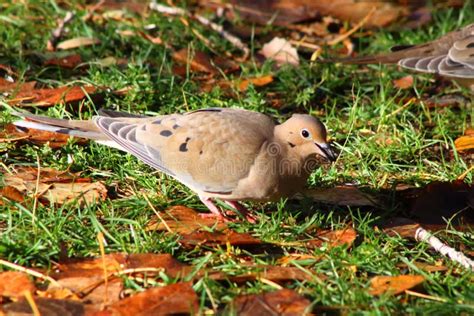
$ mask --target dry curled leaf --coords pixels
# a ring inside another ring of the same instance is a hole
[[[66,104],[80,101],[86,98],[88,95],[93,94],[98,90],[92,86],[61,86],[63,87],[38,89],[30,89],[32,90],[22,89],[16,94],[13,99],[8,100],[9,104],[21,105],[50,106],[57,104],[64,103]]]
[[[340,230],[326,230],[319,232],[315,238],[304,243],[309,247],[314,247],[319,248],[325,244],[329,247],[344,246],[350,247],[356,239],[357,235],[356,231],[352,227],[348,227]]]
[[[189,54],[188,48],[183,48],[173,54],[173,59],[179,63],[186,65],[189,65],[191,71],[207,73],[211,74],[215,74],[219,71],[212,65],[210,57],[205,53],[201,51],[195,51],[194,54]]]
[[[197,315],[199,310],[198,297],[194,291],[191,283],[178,283],[161,287],[150,288],[140,293],[133,295],[122,300],[107,307],[106,312],[109,312],[113,315],[143,315],[163,315],[186,314]]]
[[[371,279],[370,283],[370,287],[369,294],[373,295],[377,295],[388,294],[395,295],[399,294],[420,284],[425,280],[423,276],[417,275],[400,275],[398,276],[377,276]]]
[[[467,129],[464,135],[459,137],[454,141],[455,147],[458,152],[466,152],[472,150],[474,150],[474,129]]]
[[[307,197],[319,202],[338,205],[355,206],[376,206],[380,204],[377,197],[365,192],[361,191],[360,188],[353,186],[339,186],[332,188],[314,188],[307,190],[303,193],[303,196]]]
[[[259,294],[243,295],[236,298],[230,303],[227,309],[229,315],[235,315],[246,316],[255,315],[279,315],[294,316],[307,314],[309,311],[310,301],[298,294],[294,291],[289,289],[282,289],[277,291]]]
[[[105,199],[107,195],[107,189],[101,182],[92,182],[88,179],[82,179],[67,173],[48,168],[41,169],[39,181],[37,184],[37,168],[23,168],[17,168],[14,173],[5,175],[4,180],[4,184],[14,188],[24,196],[28,196],[33,197],[36,192],[39,200],[60,205],[74,201],[87,204]]]
[[[182,235],[182,237],[179,241],[182,246],[187,247],[194,247],[200,245],[214,246],[219,245],[227,245],[227,244],[235,246],[247,246],[258,245],[262,242],[248,234],[244,233],[240,233],[230,230],[226,230],[222,232],[215,231],[211,232],[206,231],[194,232]]]

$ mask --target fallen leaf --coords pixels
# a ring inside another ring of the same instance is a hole
[[[370,287],[369,294],[377,296],[379,295],[386,294],[397,295],[420,284],[425,280],[423,276],[417,275],[400,275],[398,276],[376,276],[370,280]]]
[[[21,142],[27,142],[36,144],[41,145],[47,144],[50,148],[58,148],[62,147],[66,145],[70,137],[69,135],[40,130],[29,128],[19,128],[12,124],[7,124],[2,132],[0,130],[0,143]],[[79,143],[85,143],[88,141],[86,139],[74,138]]]
[[[75,301],[71,300],[62,300],[46,298],[35,298],[35,303],[39,311],[40,315],[57,316],[80,316],[84,315],[85,311],[84,305],[80,302]],[[7,315],[33,315],[33,312],[29,302],[25,299],[13,303],[7,304],[1,307],[1,311]]]
[[[233,7],[237,12],[240,17],[246,20],[263,24],[267,24],[272,23],[278,25],[286,25],[313,19],[319,16],[324,16],[328,15],[340,19],[356,23],[361,21],[375,8],[374,12],[370,19],[366,22],[366,26],[382,27],[391,23],[406,15],[408,10],[404,7],[393,3],[389,3],[383,0],[364,1],[352,0],[321,0],[317,1],[305,0],[268,0],[264,1],[238,0],[232,0]]]
[[[281,66],[285,64],[290,64],[295,66],[299,66],[299,57],[296,49],[286,40],[282,38],[274,37],[269,43],[264,44],[260,52],[265,58],[273,60],[276,62],[277,66]]]
[[[29,91],[33,90],[36,84],[36,81],[24,82],[13,82],[0,77],[0,93],[8,93],[13,91],[17,93],[23,91]]]
[[[165,210],[162,216],[163,219],[172,232],[183,234],[188,234],[206,228],[212,228],[216,230],[222,230],[227,228],[226,224],[215,219],[202,217],[193,209],[183,206],[174,206],[169,209]],[[155,218],[147,225],[147,230],[157,230],[162,231],[166,230],[166,227],[162,221]]]
[[[383,225],[383,232],[389,236],[394,236],[398,235],[404,238],[415,238],[416,230],[421,226],[412,220],[404,218],[393,218]]]
[[[414,79],[412,75],[407,75],[409,76],[401,77],[403,78],[393,80],[393,83],[396,88],[401,89],[407,89],[413,87]]]
[[[241,92],[247,90],[248,86],[251,84],[257,87],[261,87],[269,84],[274,81],[273,80],[273,76],[269,75],[264,76],[245,79],[239,82],[238,88]]]
[[[56,66],[68,69],[72,69],[76,67],[80,64],[82,63],[82,59],[80,55],[78,54],[73,54],[63,57],[58,57],[49,59],[44,62],[45,67],[46,66]]]
[[[470,134],[467,133],[463,136],[461,136],[454,141],[454,143],[455,147],[458,152],[466,152],[474,149],[474,133],[470,133]]]
[[[304,270],[297,267],[266,266],[265,266],[252,266],[248,269],[253,270],[246,273],[234,275],[226,273],[211,271],[203,271],[202,274],[206,274],[210,279],[217,281],[229,280],[229,281],[237,283],[243,283],[256,280],[263,279],[269,280],[275,282],[298,281],[310,281],[315,279],[313,278],[323,279],[327,278],[323,275],[318,275],[309,270],[304,271]]]
[[[95,201],[105,200],[107,193],[107,189],[101,182],[86,182],[83,180],[75,181],[73,176],[68,177],[68,182],[51,182],[51,175],[59,176],[66,173],[47,168],[41,169],[39,183],[37,187],[37,169],[33,168],[19,168],[12,174],[5,174],[4,181],[5,186],[9,186],[14,188],[20,192],[23,196],[32,196],[37,192],[40,201],[46,200],[50,203],[60,204],[59,205],[71,202],[76,200],[81,204],[85,203],[89,204]]]
[[[104,299],[107,298],[106,304],[112,304],[120,300],[120,294],[123,289],[123,284],[121,280],[117,278],[113,279],[108,279],[107,285],[105,284],[102,270],[102,276],[93,276],[85,277],[83,276],[64,278],[58,280],[58,285],[50,283],[47,290],[43,295],[44,297],[60,299],[71,299],[76,300],[80,299],[84,304],[100,304],[104,303]]]
[[[186,314],[197,315],[199,311],[199,304],[198,297],[194,291],[191,283],[178,283],[161,287],[151,288],[115,303],[107,307],[106,311],[112,313],[112,315],[161,315]]]
[[[35,89],[29,90],[23,89],[16,94],[14,99],[7,100],[10,104],[21,105],[50,106],[57,104],[64,103],[67,104],[83,100],[88,95],[95,93],[97,89],[92,86],[64,86],[56,88]]]
[[[147,12],[148,7],[147,3],[138,1],[130,0],[126,1],[108,0],[101,1],[98,7],[97,4],[88,5],[87,8],[89,10],[94,9],[99,12],[102,12],[108,10],[121,10],[125,9],[131,12],[133,12],[142,16]]]
[[[422,262],[414,261],[410,263],[412,264],[423,271],[430,272],[437,272],[446,271],[449,269],[445,266],[441,265],[433,265],[426,263]],[[397,267],[402,268],[408,268],[408,265],[404,263],[400,263],[402,264],[397,264]]]
[[[187,48],[183,48],[173,54],[173,59],[179,63],[190,66],[191,71],[197,72],[201,72],[205,73],[214,74],[218,73],[218,70],[212,65],[210,57],[202,51],[195,51],[193,55],[189,55],[189,52]]]
[[[340,186],[332,188],[314,188],[304,191],[302,194],[304,197],[311,198],[316,201],[329,204],[351,206],[379,206],[380,202],[377,197],[365,192],[361,191],[358,187],[354,186]]]
[[[7,187],[3,187],[0,191],[0,197],[2,197],[12,201],[21,203],[24,202],[24,197],[22,193],[18,190],[16,188],[9,186],[5,186]],[[0,198],[0,205],[3,205],[4,203]]]
[[[226,230],[222,232],[215,231],[213,232],[202,231],[198,232],[193,232],[189,234],[183,234],[179,241],[182,246],[195,248],[193,247],[200,245],[212,246],[221,245],[246,246],[258,245],[262,243],[261,241],[255,238],[248,234],[244,233],[240,233],[230,230]]]
[[[0,273],[0,296],[8,297],[13,298],[19,298],[24,296],[24,292],[34,293],[36,289],[35,285],[33,283],[30,279],[27,274],[20,272],[10,271]]]
[[[95,38],[87,37],[78,37],[72,39],[66,40],[57,44],[56,48],[60,50],[65,50],[72,49],[85,46],[95,45],[100,43],[100,40]]]
[[[310,305],[310,301],[295,292],[295,291],[287,289],[282,289],[277,291],[259,294],[244,295],[236,297],[227,307],[227,314],[244,316],[259,315],[283,315],[290,316],[304,315],[309,313]]]
[[[348,227],[340,230],[325,230],[320,232],[316,235],[314,239],[309,240],[304,242],[307,246],[312,247],[318,248],[326,244],[329,248],[340,246],[345,246],[350,247],[356,239],[357,235],[356,231],[352,227]]]

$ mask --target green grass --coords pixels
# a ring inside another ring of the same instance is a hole
[[[80,82],[109,87],[112,91],[127,87],[131,90],[123,97],[109,93],[99,105],[86,99],[80,112],[70,106],[30,109],[34,112],[57,117],[90,117],[101,107],[146,114],[183,112],[206,107],[236,107],[264,112],[282,121],[294,112],[308,112],[319,116],[328,128],[330,136],[341,154],[337,164],[321,166],[309,179],[310,186],[332,186],[347,183],[363,186],[375,192],[392,187],[398,183],[422,186],[434,181],[452,181],[472,166],[472,160],[453,155],[453,141],[472,125],[472,106],[460,109],[452,107],[429,109],[423,102],[416,102],[399,110],[412,94],[411,90],[397,90],[391,80],[407,75],[395,67],[373,65],[364,67],[303,62],[301,67],[272,70],[270,62],[261,66],[251,61],[242,66],[241,78],[273,73],[276,81],[265,88],[253,88],[230,97],[217,88],[210,93],[199,92],[200,83],[191,71],[185,79],[173,75],[172,51],[161,45],[155,45],[138,36],[122,37],[116,30],[142,30],[145,25],[156,24],[157,28],[150,32],[177,50],[184,48],[212,53],[207,45],[177,19],[153,13],[142,19],[131,13],[126,14],[135,21],[82,21],[86,12],[78,9],[65,37],[92,36],[101,39],[101,44],[76,50],[90,66],[86,71],[66,71],[36,63],[35,53],[44,53],[50,32],[67,10],[53,2],[32,1],[26,6],[14,1],[0,5],[0,63],[16,67],[23,81],[35,80],[48,87]],[[291,282],[286,285],[309,297],[316,308],[337,307],[355,314],[421,314],[433,312],[437,314],[474,313],[473,275],[423,245],[398,237],[390,237],[374,228],[374,222],[401,215],[395,209],[396,201],[387,201],[394,209],[350,208],[315,204],[307,201],[300,203],[249,204],[260,218],[256,225],[243,222],[231,224],[235,230],[250,233],[264,241],[282,243],[308,237],[317,228],[337,229],[351,223],[359,235],[354,247],[311,250],[281,246],[282,254],[267,251],[255,253],[242,249],[199,248],[191,251],[180,247],[175,236],[144,229],[154,213],[141,196],[146,195],[159,211],[176,204],[206,211],[196,195],[179,183],[151,169],[133,157],[97,144],[79,145],[72,141],[61,149],[53,150],[46,146],[1,144],[2,163],[10,167],[24,165],[35,166],[38,156],[43,167],[75,171],[104,182],[118,197],[82,208],[74,203],[60,207],[39,204],[33,223],[32,202],[23,206],[8,204],[0,206],[0,257],[27,267],[48,267],[58,260],[62,244],[70,257],[99,256],[96,233],[103,232],[107,241],[106,252],[136,252],[169,253],[184,262],[217,270],[236,272],[244,270],[243,259],[260,264],[275,264],[279,256],[291,253],[310,254],[324,259],[297,263],[327,276],[326,280],[318,282]],[[385,51],[394,45],[429,40],[474,20],[472,4],[460,10],[445,9],[435,12],[433,22],[420,30],[379,30],[371,37],[361,38],[356,46],[360,55]],[[445,300],[441,302],[421,298],[385,296],[374,298],[368,294],[369,279],[375,275],[393,275],[411,273],[426,276],[424,287],[427,294]],[[241,285],[215,282],[205,277],[193,286],[200,297],[203,312],[211,308],[206,286],[216,303],[223,305],[239,294],[272,290],[271,286],[255,281]],[[222,56],[234,48],[215,33],[197,23],[191,22],[191,26],[205,36],[213,44],[212,51]],[[449,232],[441,238],[449,244],[473,250],[472,235],[459,236]],[[435,82],[431,76],[417,75],[415,83],[416,95],[428,96]],[[410,264],[414,260],[433,264],[441,260],[449,271],[427,273]],[[126,58],[127,66],[99,66],[96,61],[107,57]],[[266,95],[271,91],[282,95],[284,108],[272,109]],[[445,87],[440,94],[456,93],[471,98],[468,92],[453,84]],[[2,123],[13,119],[6,110],[0,113]],[[257,52],[262,43],[257,36],[251,44]],[[129,286],[138,289],[142,287],[130,280]],[[472,171],[464,181],[473,182]],[[268,26],[267,36],[275,30]],[[406,269],[396,265],[406,263]]]

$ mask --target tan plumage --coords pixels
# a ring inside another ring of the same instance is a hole
[[[379,55],[352,58],[336,59],[328,60],[335,62],[340,62],[352,64],[362,64],[375,63],[392,64],[396,63],[402,67],[419,72],[432,73],[447,77],[457,81],[461,84],[470,88],[474,91],[474,24],[471,24],[456,31],[450,32],[436,40],[427,43],[406,47],[395,47],[393,52]]]
[[[210,108],[182,114],[176,114],[153,117],[138,117],[116,112],[105,111],[91,121],[63,120],[21,113],[16,113],[27,120],[14,122],[18,127],[28,127],[58,132],[91,139],[107,145],[121,149],[134,155],[147,164],[173,177],[196,192],[213,213],[220,214],[220,210],[212,203],[211,198],[220,198],[239,210],[244,210],[234,201],[243,200],[272,200],[285,196],[291,196],[303,187],[309,174],[316,166],[315,159],[318,155],[334,161],[335,157],[326,140],[326,129],[320,121],[312,116],[295,114],[283,124],[275,125],[269,117],[260,113],[237,109]]]

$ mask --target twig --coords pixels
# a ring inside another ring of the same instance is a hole
[[[34,198],[32,214],[32,223],[33,227],[35,227],[36,215],[37,206],[38,202],[39,191],[40,179],[40,174],[41,170],[40,161],[39,155],[37,153],[37,176],[35,186]]]
[[[104,276],[105,292],[103,305],[106,306],[108,301],[108,276],[106,263],[105,258],[104,238],[104,236],[102,232],[97,233],[97,239],[99,243],[99,247],[102,259],[103,272]]]
[[[352,28],[347,32],[339,36],[332,40],[327,42],[328,45],[332,46],[338,44],[338,43],[343,41],[354,33],[364,25],[375,12],[376,11],[376,7],[374,6],[364,18],[360,21]]]
[[[437,251],[443,255],[448,257],[452,260],[473,271],[474,271],[474,261],[470,259],[465,255],[461,252],[459,252],[445,244],[440,240],[422,227],[419,227],[415,233],[415,239],[418,241],[422,241],[426,242]]]
[[[161,216],[159,213],[152,204],[149,200],[146,195],[143,195],[143,196],[150,207],[154,212],[157,217],[158,217],[163,224],[167,230],[168,232],[172,233],[172,231],[166,222]]]
[[[64,287],[54,279],[37,271],[23,267],[19,265],[10,262],[2,259],[0,259],[0,265],[2,265],[15,270],[26,273],[26,274],[48,281],[56,286],[60,288]]]
[[[447,302],[447,300],[443,298],[433,296],[409,290],[405,290],[405,292],[406,294],[418,297],[435,301],[442,302]]]
[[[205,26],[209,27],[220,35],[233,45],[242,51],[244,54],[241,59],[245,59],[250,55],[250,51],[246,44],[245,44],[236,36],[223,29],[223,27],[198,14],[193,14],[183,9],[175,7],[171,7],[161,4],[155,2],[151,2],[149,6],[151,10],[166,14],[180,16],[187,16],[196,20]]]
[[[52,35],[52,36],[48,41],[47,46],[47,50],[51,51],[55,51],[57,43],[61,37],[64,31],[64,28],[68,22],[69,23],[73,18],[75,14],[71,11],[68,11],[63,19],[58,20],[58,24],[57,28],[53,30]]]
[[[26,299],[32,310],[34,316],[41,316],[41,314],[36,303],[33,298],[33,297],[30,291],[24,291],[24,293],[23,293]]]
[[[474,170],[474,165],[473,165],[460,175],[457,178],[457,180],[462,180],[460,181],[464,180],[464,179],[468,174]]]

